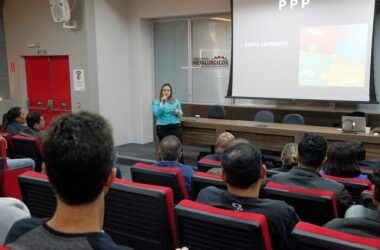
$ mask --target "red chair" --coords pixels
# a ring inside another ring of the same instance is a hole
[[[370,250],[380,249],[380,240],[378,239],[368,238],[354,235],[341,232],[326,228],[303,222],[298,222],[291,234],[291,241],[292,249],[306,250],[315,249],[319,249],[350,250],[361,250],[365,249]]]
[[[234,211],[217,208],[188,200],[182,200],[175,208],[175,213],[177,225],[177,232],[180,246],[186,246],[190,249],[268,249],[272,249],[272,245],[267,221],[265,216],[261,214]]]
[[[215,186],[222,189],[227,189],[227,186],[219,175],[210,174],[197,171],[199,172],[195,172],[191,179],[192,185],[193,200],[195,200],[201,190],[209,186]]]
[[[31,171],[28,171],[19,176],[18,180],[23,198],[24,198],[24,202],[28,208],[32,216],[32,217],[43,218],[48,218],[52,217],[56,209],[56,204],[57,202],[56,197],[48,181],[47,175]]]
[[[206,157],[208,156],[204,157],[198,161],[197,162],[198,171],[205,172],[206,172],[211,169],[216,167],[219,168],[221,167],[221,162],[216,160],[209,159]]]
[[[7,162],[7,158],[5,157],[0,157],[0,187],[1,195],[5,197],[12,197],[16,198],[20,200],[23,200],[18,183],[18,179],[17,181],[18,176],[27,171],[32,170],[31,166],[12,168],[8,168]],[[1,150],[1,154],[2,156],[6,155],[6,151],[5,149],[6,145],[4,141],[0,140]]]
[[[181,170],[178,168],[158,167],[143,163],[136,163],[131,169],[132,181],[136,182],[155,185],[169,187],[173,190],[175,205],[183,199],[188,199],[189,195],[186,189],[184,179]]]
[[[1,132],[0,135],[6,139],[8,147],[6,148],[7,156],[10,158],[14,158],[14,148],[12,136],[10,133],[5,132]]]
[[[174,208],[173,193],[171,189],[167,187],[143,184],[119,179],[115,179],[115,181],[111,187],[106,197],[106,203],[104,229],[112,238],[117,244],[126,245],[136,249],[173,249],[177,247],[176,234],[174,215]]]
[[[338,217],[338,211],[336,199],[335,195],[332,191],[320,190],[314,190],[289,186],[272,182],[269,182],[264,188],[263,194],[264,198],[274,199],[278,200],[282,200],[294,207],[295,211],[299,216],[301,220],[313,223],[318,225],[322,225],[331,220]]]
[[[15,152],[15,158],[30,158],[34,160],[36,165],[35,166],[35,171],[37,172],[41,172],[41,167],[43,160],[43,155],[42,146],[39,138],[35,136],[17,135],[13,136],[13,141]]]
[[[328,179],[336,181],[344,185],[352,196],[353,200],[357,203],[359,202],[360,198],[360,193],[365,190],[371,190],[371,184],[370,180],[366,179],[365,180],[353,178],[345,178],[328,175],[322,175],[322,177]]]

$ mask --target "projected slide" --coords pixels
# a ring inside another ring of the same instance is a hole
[[[368,24],[356,24],[352,25],[332,26],[309,27],[301,28],[300,33],[299,73],[299,86],[324,86],[347,87],[364,87],[365,83],[366,66],[367,46]]]
[[[380,16],[376,15],[377,22],[375,22],[375,0],[232,0],[233,6],[232,24],[233,32],[231,75],[231,79],[227,96],[239,98],[260,98],[339,101],[348,101],[369,102],[374,78],[371,74],[371,67],[377,67],[372,63],[373,43],[379,44],[378,37],[373,37],[374,23],[379,24]]]

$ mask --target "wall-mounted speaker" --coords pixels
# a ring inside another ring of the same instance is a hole
[[[70,19],[71,18],[70,9],[69,5],[68,0],[49,0],[50,2],[50,6],[51,12],[54,22],[68,22]]]

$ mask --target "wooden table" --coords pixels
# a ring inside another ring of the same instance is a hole
[[[225,131],[232,133],[237,138],[245,138],[263,150],[268,150],[280,152],[286,143],[298,143],[305,132],[314,132],[322,134],[330,143],[338,141],[357,140],[363,142],[367,152],[367,159],[380,159],[380,135],[375,137],[372,133],[368,134],[360,132],[356,134],[344,133],[341,129],[330,127],[326,127],[303,125],[299,125],[276,123],[269,123],[250,121],[216,119],[200,118],[197,122],[194,117],[182,117],[183,133],[183,143],[186,145],[211,145],[215,144],[216,137],[221,133]]]

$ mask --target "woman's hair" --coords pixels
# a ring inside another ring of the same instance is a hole
[[[160,93],[159,99],[161,100],[163,96],[163,88],[167,86],[170,88],[170,95],[168,99],[168,102],[169,100],[172,104],[175,101],[173,93],[173,89],[170,83],[164,83],[161,88]]]
[[[3,115],[2,128],[3,132],[6,129],[8,124],[15,121],[21,114],[21,108],[19,107],[12,107],[12,108],[8,110],[8,112]]]
[[[282,155],[281,159],[282,159],[284,165],[297,165],[298,163],[298,147],[297,143],[289,143],[285,145],[282,151]]]
[[[329,147],[327,154],[327,158],[322,168],[326,174],[340,177],[344,177],[349,178],[358,176],[361,172],[357,161],[356,154],[351,145],[351,143],[347,142],[336,142]]]

